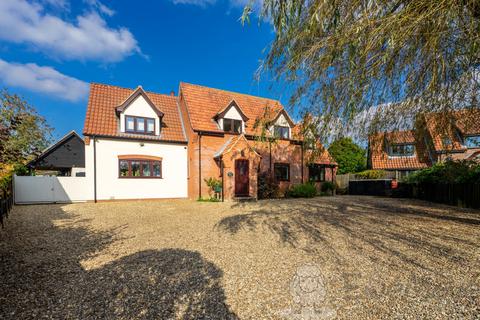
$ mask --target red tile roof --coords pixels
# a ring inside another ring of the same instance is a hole
[[[414,132],[415,131],[410,130],[406,131],[399,131],[384,133],[378,133],[370,136],[369,140],[370,158],[372,169],[381,170],[393,170],[397,169],[401,170],[414,169],[419,169],[429,167],[431,163],[426,146],[423,139],[416,139]],[[414,156],[389,156],[387,150],[388,144],[406,144],[411,143],[415,144],[415,152]]]
[[[186,140],[184,133],[175,96],[166,95],[150,92],[146,92],[148,96],[155,106],[164,114],[161,132],[160,136],[154,136],[123,133],[119,132],[119,119],[115,112],[117,107],[123,103],[135,90],[108,85],[92,83],[90,87],[90,92],[83,134],[116,137],[148,139],[166,141],[185,142]]]
[[[194,130],[202,131],[221,132],[213,118],[234,100],[238,106],[249,120],[246,123],[246,134],[251,135],[255,134],[255,130],[254,125],[257,119],[264,118],[274,119],[283,108],[280,102],[276,100],[264,98],[238,93],[217,89],[181,82],[180,85],[180,92],[183,96],[189,113],[192,126]]]
[[[480,110],[476,108],[473,109],[465,109],[451,112],[450,114],[440,113],[430,113],[425,115],[425,121],[427,129],[432,139],[434,147],[436,151],[462,151],[466,150],[461,141],[459,135],[454,132],[458,130],[461,135],[480,134]],[[449,138],[452,143],[451,145],[443,145],[443,137]]]

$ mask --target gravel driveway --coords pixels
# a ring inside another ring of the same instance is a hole
[[[330,319],[479,319],[480,310],[480,211],[466,210],[413,200],[347,196],[339,196],[301,200],[276,200],[251,203],[202,203],[190,201],[172,201],[92,203],[60,205],[16,206],[12,212],[4,230],[0,230],[0,319],[99,319]]]

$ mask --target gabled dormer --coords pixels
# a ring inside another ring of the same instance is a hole
[[[292,135],[292,129],[294,128],[295,124],[288,114],[284,109],[282,109],[271,122],[272,124],[270,128],[269,129],[272,134],[276,137],[280,139],[291,139]]]
[[[150,99],[145,91],[139,86],[122,104],[116,107],[116,113],[120,122],[120,129],[121,133],[151,135],[160,135],[162,119],[164,114]]]
[[[226,133],[240,134],[245,132],[245,126],[248,118],[238,105],[233,99],[226,107],[215,115],[214,119],[217,123],[218,127]]]

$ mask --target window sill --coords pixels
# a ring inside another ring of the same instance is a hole
[[[145,177],[141,176],[137,177],[130,177],[120,176],[117,178],[122,179],[163,179],[163,177]]]
[[[138,135],[152,136],[156,136],[156,134],[154,133],[137,132],[133,131],[124,131],[123,133],[127,134]]]

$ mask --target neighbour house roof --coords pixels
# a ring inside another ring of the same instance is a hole
[[[73,139],[77,138],[77,145],[82,147],[78,152],[83,153],[83,148],[84,142],[82,138],[73,130],[72,130],[55,142],[43,150],[41,154],[27,164],[27,167],[41,167],[45,166],[44,160],[50,155],[60,148],[65,142],[68,150],[72,149],[69,145]],[[83,154],[79,154],[78,156],[73,157],[73,159],[61,159],[62,167],[72,167],[76,165],[79,166],[84,166],[84,162],[85,162]],[[50,161],[53,160],[57,163],[57,159],[50,159]],[[50,163],[51,164],[46,165],[50,167],[54,165]]]
[[[425,115],[425,121],[426,127],[431,137],[435,151],[439,152],[446,151],[461,152],[467,149],[462,145],[462,141],[459,132],[462,136],[474,134],[480,134],[480,110],[476,108],[472,109],[465,109],[454,111],[449,115],[446,116],[441,113],[429,113]],[[448,138],[451,142],[451,145],[444,145],[444,138]]]
[[[177,101],[175,96],[165,95],[151,92],[147,92],[140,88],[135,90],[108,85],[92,83],[90,87],[90,93],[87,110],[83,134],[113,137],[133,138],[165,141],[180,142],[185,142],[186,140],[183,129],[183,125],[181,121]],[[158,110],[157,114],[163,114],[160,136],[155,136],[125,133],[120,132],[119,125],[119,118],[116,113],[118,108],[122,109],[127,101],[132,101],[140,94],[147,97],[147,101],[150,105]]]
[[[223,133],[214,120],[216,116],[227,108],[233,100],[241,111],[248,119],[245,124],[245,133],[248,135],[255,135],[255,130],[254,125],[257,119],[266,118],[273,119],[284,109],[280,102],[276,100],[264,98],[238,93],[217,89],[181,82],[180,85],[180,91],[183,97],[190,116],[191,123],[193,130],[215,132]]]
[[[378,133],[370,136],[369,140],[370,156],[371,165],[373,169],[405,169],[418,169],[425,168],[431,165],[430,157],[424,140],[416,138],[414,131],[410,130],[398,131],[383,133]],[[388,145],[393,144],[415,144],[415,152],[413,156],[390,156],[388,153]]]

